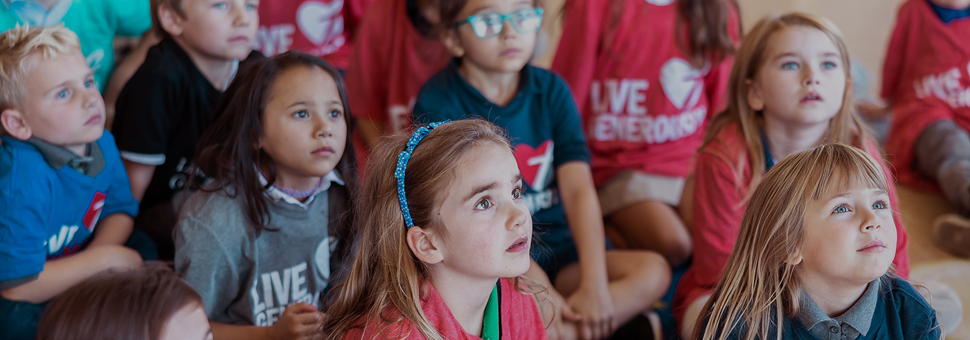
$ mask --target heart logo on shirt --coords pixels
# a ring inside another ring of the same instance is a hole
[[[95,195],[84,216],[82,222],[88,231],[93,231],[93,230],[97,223],[104,206],[106,198],[106,194],[101,192],[96,192]]]
[[[343,30],[343,18],[340,14],[343,4],[343,0],[335,0],[328,4],[317,1],[309,1],[305,2],[298,8],[297,15],[297,21],[301,31],[314,45],[319,45],[329,40],[333,37],[342,34]]]
[[[534,148],[524,143],[521,143],[515,146],[515,156],[518,167],[525,183],[531,188],[538,192],[542,191],[552,182],[553,176],[551,176],[553,159],[553,140],[548,140],[540,144],[538,148]]]
[[[660,81],[664,92],[671,103],[679,110],[683,110],[685,107],[690,108],[697,104],[703,92],[703,76],[705,72],[694,68],[685,60],[678,58],[672,58],[665,63],[662,67],[660,75]]]

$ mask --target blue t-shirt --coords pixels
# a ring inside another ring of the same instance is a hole
[[[899,278],[884,276],[879,289],[879,297],[868,332],[865,336],[861,336],[856,340],[894,340],[898,339],[915,340],[938,340],[942,338],[942,330],[939,326],[935,311],[915,289],[911,284]],[[796,318],[790,318],[786,317],[783,321],[783,339],[818,339]],[[727,339],[743,339],[745,334],[743,330],[736,329],[728,335]],[[775,329],[769,326],[769,338],[774,338]]]
[[[519,91],[509,104],[503,107],[489,101],[459,74],[456,62],[452,62],[444,69],[429,79],[420,91],[413,109],[415,123],[424,124],[448,119],[455,120],[477,117],[487,120],[508,131],[526,190],[523,197],[533,216],[535,234],[542,247],[549,247],[555,252],[566,247],[573,247],[573,241],[568,229],[566,217],[561,201],[555,169],[566,163],[577,161],[589,163],[590,155],[581,126],[579,114],[566,83],[554,73],[528,65],[521,71]],[[534,246],[533,251],[542,248]]]
[[[92,152],[93,157],[99,154],[103,157],[103,168],[90,176],[64,164],[56,164],[31,143],[3,136],[0,146],[0,289],[8,289],[33,280],[42,270],[47,260],[70,255],[79,251],[91,236],[99,220],[117,213],[123,213],[133,217],[138,213],[138,203],[131,194],[129,181],[112,135],[107,130],[96,143],[100,152]]]

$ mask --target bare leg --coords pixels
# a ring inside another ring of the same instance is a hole
[[[683,321],[681,325],[681,331],[682,339],[687,340],[691,340],[694,329],[703,311],[703,308],[712,295],[708,294],[700,297],[691,303],[690,304],[685,312]]]
[[[608,221],[623,235],[627,245],[632,249],[642,249],[656,251],[665,257],[672,267],[676,267],[684,263],[692,253],[692,241],[691,236],[676,210],[667,204],[657,201],[645,201],[625,208],[608,217]]]

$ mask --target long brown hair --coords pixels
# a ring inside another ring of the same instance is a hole
[[[357,206],[361,218],[358,228],[360,235],[355,259],[346,281],[334,288],[332,302],[327,309],[329,317],[324,328],[329,332],[327,339],[339,339],[351,328],[364,328],[372,322],[380,325],[379,332],[387,338],[406,338],[408,334],[400,334],[400,329],[410,329],[399,322],[406,320],[414,324],[425,339],[443,339],[426,318],[422,309],[422,285],[429,277],[429,268],[412,253],[406,241],[407,230],[398,201],[395,171],[399,153],[404,150],[410,135],[401,133],[382,138],[367,165],[361,200]],[[446,123],[431,131],[414,150],[408,163],[405,175],[406,196],[414,225],[426,230],[435,230],[443,227],[436,216],[449,187],[455,181],[464,158],[482,145],[495,145],[512,150],[508,138],[503,130],[486,121],[473,119]]]
[[[826,144],[788,156],[769,171],[755,190],[745,211],[736,243],[727,263],[724,274],[714,289],[693,332],[695,340],[727,339],[734,331],[747,330],[738,338],[749,340],[768,340],[772,329],[776,329],[778,339],[782,338],[782,319],[794,317],[799,308],[801,285],[794,266],[786,262],[800,249],[804,236],[805,224],[806,208],[810,202],[827,196],[831,191],[857,184],[886,191],[889,185],[879,162],[863,150],[844,144]]]
[[[731,38],[728,32],[732,28],[728,26],[732,9],[738,13],[738,20],[736,29],[740,38],[742,31],[739,8],[737,0],[677,0],[679,13],[681,17],[679,22],[687,28],[688,39],[679,38],[680,47],[688,53],[691,64],[696,68],[703,68],[707,60],[718,62],[735,53],[735,43]],[[683,37],[679,33],[677,37]]]
[[[89,339],[110,340],[159,340],[168,322],[174,314],[183,308],[191,305],[202,307],[203,302],[200,295],[169,268],[162,265],[155,265],[143,269],[120,272],[109,272],[97,275],[69,289],[56,298],[47,306],[45,314],[40,322],[36,339],[41,340],[85,340]]]
[[[749,188],[755,188],[763,175],[761,169],[765,169],[766,163],[761,136],[763,112],[753,110],[746,99],[751,86],[767,56],[768,41],[773,34],[787,27],[799,26],[815,28],[826,34],[839,51],[846,78],[846,84],[842,105],[837,114],[830,120],[828,132],[821,142],[835,142],[847,144],[862,145],[868,139],[866,130],[854,111],[852,103],[851,66],[849,55],[842,34],[834,24],[823,18],[808,14],[797,13],[765,17],[755,25],[743,41],[736,57],[729,80],[728,101],[726,111],[715,116],[705,135],[700,152],[710,152],[703,148],[716,139],[721,130],[737,126],[747,145],[747,162],[752,172]],[[736,178],[742,178],[742,164],[733,164]]]
[[[263,132],[264,113],[274,82],[283,71],[296,67],[315,67],[327,72],[335,80],[343,108],[344,122],[348,125],[344,151],[334,170],[339,173],[345,185],[335,185],[327,190],[330,216],[328,228],[336,228],[339,244],[337,253],[340,258],[350,250],[342,245],[349,245],[352,238],[352,226],[356,216],[348,204],[357,186],[357,170],[352,138],[353,125],[344,82],[336,68],[320,58],[298,52],[288,52],[255,62],[242,70],[226,91],[214,115],[212,124],[200,139],[195,158],[196,165],[206,177],[213,179],[211,186],[192,180],[194,188],[210,192],[224,190],[233,197],[242,194],[245,198],[247,219],[256,229],[257,233],[263,231],[270,222],[268,207],[269,202],[264,191],[276,182],[277,172],[274,160],[263,150],[255,146]],[[260,185],[258,168],[266,171],[266,185]]]

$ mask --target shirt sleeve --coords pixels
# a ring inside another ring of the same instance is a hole
[[[725,159],[708,151],[698,151],[696,167],[693,206],[693,224],[692,231],[694,243],[694,255],[691,270],[699,286],[713,288],[719,280],[739,233],[744,206],[742,205],[743,195],[740,189],[738,176]]]
[[[376,121],[388,121],[388,115],[386,111],[387,106],[388,81],[387,77],[390,61],[383,58],[390,56],[387,52],[390,47],[386,45],[383,27],[392,24],[387,22],[379,22],[383,19],[380,14],[389,10],[380,6],[386,2],[371,6],[364,16],[357,30],[350,63],[346,76],[347,93],[352,115],[358,118],[365,118]]]
[[[228,317],[228,311],[233,301],[237,297],[244,278],[240,274],[241,263],[234,262],[237,256],[231,256],[226,246],[213,231],[209,223],[218,221],[206,221],[193,217],[183,217],[176,224],[175,239],[176,256],[175,261],[175,269],[186,282],[201,295],[208,318],[212,321],[227,323],[233,322]]]
[[[584,0],[571,0],[566,2],[564,10],[565,14],[562,34],[551,69],[561,76],[569,86],[575,100],[575,106],[585,109],[600,49],[600,41],[602,34],[602,17],[606,7],[612,1]]]
[[[122,124],[115,127],[117,138],[116,142],[122,158],[133,162],[150,165],[160,165],[164,163],[168,145],[172,130],[180,119],[181,113],[176,109],[181,101],[173,81],[164,76],[146,68],[147,64],[142,66],[139,70],[125,86],[119,98],[117,106],[117,114],[121,119],[115,121]]]
[[[574,161],[579,161],[590,163],[591,157],[580,121],[580,116],[572,96],[565,83],[560,77],[554,74],[548,74],[552,79],[548,92],[551,103],[547,106],[551,110],[550,114],[553,126],[554,154],[554,165],[557,169],[562,164]]]
[[[0,198],[0,289],[9,289],[32,281],[43,270],[47,255],[46,242],[50,213],[53,208],[51,184],[44,175],[30,174],[30,166],[24,167],[12,167],[11,181],[3,184],[7,185]]]
[[[109,216],[116,213],[123,213],[133,218],[137,216],[139,208],[139,202],[132,196],[129,178],[120,158],[116,152],[111,152],[109,155],[115,159],[105,159],[105,163],[110,165],[111,176],[112,180],[107,194],[102,212],[103,216]],[[106,158],[110,156],[104,152],[107,149],[113,150],[117,149],[112,135],[108,131],[104,131],[105,136],[102,140],[101,144],[102,152]]]
[[[152,21],[150,10],[150,0],[113,0],[108,2],[108,9],[114,16],[116,30],[114,35],[131,37],[140,36],[150,29]]]

